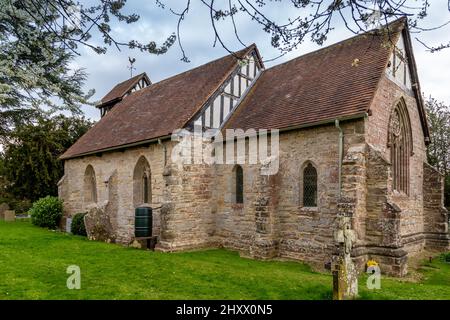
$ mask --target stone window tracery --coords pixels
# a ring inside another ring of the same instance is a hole
[[[412,154],[412,135],[409,117],[406,106],[403,100],[397,104],[391,116],[389,131],[389,145],[391,153],[392,181],[393,189],[396,191],[409,194],[410,161],[410,157]]]

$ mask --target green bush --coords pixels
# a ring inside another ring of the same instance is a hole
[[[75,235],[87,236],[86,230],[84,222],[84,216],[87,214],[85,213],[78,213],[74,215],[72,219],[71,229],[71,233]]]
[[[442,254],[442,256],[441,256],[444,262],[450,263],[450,252]]]
[[[59,224],[60,220],[62,216],[63,206],[62,201],[56,197],[48,196],[38,200],[33,203],[32,207],[29,212],[33,224],[41,227],[45,227],[51,229],[55,229]]]

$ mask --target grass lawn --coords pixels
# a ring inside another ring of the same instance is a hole
[[[0,299],[331,299],[332,276],[314,272],[306,265],[294,262],[258,261],[241,258],[237,253],[224,250],[212,250],[178,253],[162,253],[126,248],[118,245],[89,241],[81,237],[50,231],[33,226],[28,222],[20,222],[9,223],[0,221]],[[450,299],[450,264],[445,264],[436,258],[434,262],[423,265],[421,272],[423,279],[419,282],[382,278],[382,290],[372,291],[365,288],[365,275],[360,278],[360,293],[362,299]],[[70,265],[78,265],[81,269],[81,290],[69,290],[66,286],[67,277],[66,268]]]

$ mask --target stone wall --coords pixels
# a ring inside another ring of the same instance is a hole
[[[129,243],[134,238],[134,220],[133,189],[133,170],[140,157],[144,156],[150,164],[151,172],[151,191],[152,197],[151,206],[156,208],[162,206],[165,183],[163,176],[164,166],[164,148],[160,145],[155,143],[145,147],[128,149],[124,152],[118,151],[72,159],[65,161],[65,174],[59,184],[59,195],[64,201],[65,217],[69,217],[79,212],[87,212],[92,203],[87,203],[84,198],[84,174],[88,165],[92,165],[95,171],[97,192],[97,205],[108,208],[110,221],[116,232],[115,238],[118,242]],[[160,210],[155,210],[154,219],[153,234],[160,235]],[[167,145],[167,157],[170,157],[171,145],[170,141]],[[62,225],[66,224],[63,218]]]
[[[280,134],[280,148],[279,171],[275,176],[265,176],[260,174],[260,165],[242,165],[244,172],[244,204],[235,204],[232,200],[232,177],[233,165],[217,165],[216,187],[217,202],[216,237],[222,246],[240,250],[242,254],[260,258],[282,257],[302,260],[323,265],[324,262],[330,261],[334,247],[333,238],[333,227],[336,214],[338,182],[338,150],[339,132],[333,124],[296,131],[291,131]],[[308,208],[302,206],[302,174],[304,165],[311,162],[318,171],[318,207]],[[341,123],[345,136],[344,152],[347,152],[351,145],[364,143],[364,124],[363,119]]]
[[[367,197],[366,246],[371,249],[366,250],[368,255],[381,261],[385,266],[384,272],[403,276],[407,271],[407,257],[416,254],[424,249],[427,242],[426,238],[431,235],[426,229],[443,219],[442,210],[438,210],[436,206],[430,203],[428,199],[442,197],[442,189],[433,170],[426,163],[426,147],[417,103],[412,92],[406,91],[398,87],[395,83],[384,77],[379,86],[371,107],[371,114],[366,122],[366,140],[369,145],[369,154],[367,174]],[[390,149],[388,145],[389,123],[393,109],[400,100],[404,99],[410,119],[413,145],[413,153],[410,158],[410,191],[408,195],[393,190],[390,157]],[[441,225],[439,229],[440,235],[435,237],[446,238],[445,232]]]
[[[367,166],[367,187],[366,232],[364,240],[365,246],[361,253],[365,253],[367,259],[374,259],[379,262],[383,273],[395,275],[405,275],[407,272],[407,253],[403,248],[403,240],[400,233],[401,217],[401,210],[396,204],[391,201],[390,195],[392,194],[391,189],[390,163],[385,157],[383,153],[368,145]]]
[[[161,215],[161,237],[157,246],[158,250],[169,251],[214,246],[214,238],[215,224],[214,220],[216,208],[213,193],[213,189],[215,178],[215,166],[202,164],[202,149],[208,144],[200,138],[184,137],[183,143],[177,144],[168,156],[168,164],[163,174],[164,188]],[[193,153],[193,148],[198,151]]]
[[[383,77],[380,84],[371,107],[371,115],[366,123],[367,141],[375,150],[380,151],[381,155],[390,163],[390,149],[388,146],[389,122],[393,109],[400,100],[404,98],[407,108],[411,125],[413,145],[413,154],[410,158],[410,195],[405,195],[389,189],[389,196],[391,201],[401,208],[402,212],[402,217],[400,227],[400,231],[406,242],[410,243],[410,251],[415,251],[420,249],[420,244],[416,244],[414,236],[423,232],[423,163],[426,162],[426,149],[423,131],[419,114],[418,106],[412,93],[404,90],[386,77]]]
[[[444,180],[442,174],[428,164],[424,163],[424,179],[423,183],[424,197],[424,229],[426,236],[426,248],[445,250],[450,250],[450,238],[448,222],[448,212],[444,205],[444,199],[442,191],[444,187]]]
[[[173,163],[168,170],[164,173],[164,180],[166,188],[161,217],[162,221],[161,236],[161,240],[157,245],[160,250],[168,251],[213,246],[214,222],[215,209],[213,204],[212,193],[214,177],[214,167],[206,165],[184,165],[180,168]]]
[[[359,143],[351,146],[347,151],[343,159],[342,166],[342,180],[341,195],[338,201],[337,214],[349,218],[351,223],[351,227],[356,237],[352,252],[352,257],[357,266],[361,268],[367,260],[365,248],[365,241],[367,217],[366,205],[367,189],[367,147],[365,143]],[[338,252],[335,253],[338,257]]]

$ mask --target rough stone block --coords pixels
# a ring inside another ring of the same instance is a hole
[[[9,205],[6,203],[1,203],[0,206],[0,220],[4,220],[5,216],[4,214],[6,210],[9,210]]]
[[[15,216],[15,211],[13,210],[5,210],[4,213],[4,220],[8,222],[12,222],[15,221],[16,217]]]

